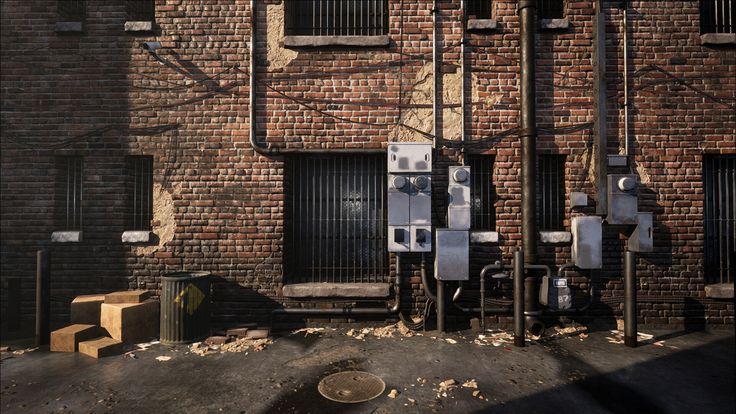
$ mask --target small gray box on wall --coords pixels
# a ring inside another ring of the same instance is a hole
[[[447,218],[448,228],[458,230],[469,230],[471,225],[470,212],[470,167],[466,166],[450,166],[448,172],[448,216]]]
[[[388,173],[418,173],[422,172],[427,173],[432,171],[432,144],[416,143],[389,143],[388,148]]]
[[[597,216],[581,216],[579,217],[573,217],[571,226],[572,228],[572,259],[574,264],[581,269],[600,269],[602,266],[602,219]]]
[[[650,212],[637,213],[637,226],[629,238],[628,249],[635,252],[653,252],[653,214]]]
[[[435,278],[439,280],[469,280],[469,232],[464,230],[436,229],[436,248],[434,270],[435,268]]]
[[[636,175],[629,174],[625,175],[619,175],[613,174],[608,176],[608,215],[605,221],[609,224],[637,224],[638,200],[638,180]]]

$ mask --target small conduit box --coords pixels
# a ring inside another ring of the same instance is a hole
[[[600,269],[602,266],[602,219],[597,216],[580,216],[572,218],[572,258],[573,262],[578,268],[585,269]]]
[[[653,252],[653,214],[650,212],[637,213],[637,226],[629,238],[628,249],[635,252]]]
[[[435,272],[435,278],[439,280],[448,281],[458,280],[463,281],[469,279],[469,232],[461,230],[441,229],[436,229],[436,248],[434,268]]]

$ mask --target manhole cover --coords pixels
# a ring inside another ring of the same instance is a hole
[[[343,403],[358,403],[371,400],[381,395],[385,389],[385,383],[378,377],[372,374],[360,371],[345,371],[330,375],[321,380],[318,385],[318,390],[322,396],[330,400]]]

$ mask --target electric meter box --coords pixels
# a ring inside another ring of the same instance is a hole
[[[446,281],[463,281],[469,279],[469,232],[465,230],[437,229],[435,242],[436,247],[434,267],[435,275],[435,279]]]
[[[572,234],[572,261],[578,268],[585,269],[600,269],[602,266],[602,219],[597,216],[581,216],[572,218],[571,226]]]
[[[629,238],[628,247],[629,250],[635,252],[653,252],[653,214],[650,212],[641,212],[637,214],[637,226]]]
[[[387,169],[388,173],[431,173],[432,169],[432,144],[416,143],[406,142],[408,143],[389,143],[388,148],[388,162]]]
[[[612,174],[608,176],[608,215],[605,221],[609,224],[637,224],[638,200],[638,180],[636,175],[628,174],[624,175]]]
[[[572,301],[571,292],[566,278],[555,278],[544,276],[540,285],[539,298],[540,303],[553,310],[563,310],[570,309],[572,305]]]
[[[470,186],[471,182],[470,167],[466,166],[450,166],[448,172],[448,216],[447,218],[448,228],[456,230],[469,230],[471,225],[470,202]]]

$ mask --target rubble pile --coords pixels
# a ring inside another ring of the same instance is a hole
[[[416,334],[411,330],[401,321],[395,324],[377,328],[363,328],[359,330],[351,329],[345,333],[346,335],[358,340],[364,340],[365,337],[369,335],[380,338],[395,337],[411,337],[419,334]]]
[[[191,353],[202,356],[217,353],[239,353],[251,351],[258,352],[264,349],[273,342],[268,328],[259,328],[255,329],[241,327],[230,329],[224,335],[211,336],[202,342],[197,342],[190,345],[189,350]]]

